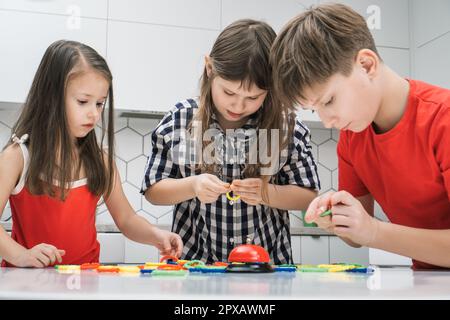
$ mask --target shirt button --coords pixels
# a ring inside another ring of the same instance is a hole
[[[229,241],[232,245],[234,242],[234,238],[229,238]]]

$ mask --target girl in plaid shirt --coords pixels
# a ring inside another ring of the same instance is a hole
[[[319,185],[317,170],[311,151],[309,130],[296,118],[292,107],[282,106],[271,93],[271,68],[269,64],[269,52],[276,35],[272,28],[265,23],[252,20],[238,20],[224,29],[215,42],[210,55],[205,57],[205,66],[201,82],[200,97],[180,102],[164,117],[152,134],[152,144],[141,191],[151,203],[159,205],[175,205],[172,231],[178,233],[184,242],[182,259],[198,259],[210,263],[227,260],[228,254],[235,246],[249,242],[263,246],[268,252],[274,264],[292,263],[288,209],[304,210],[316,195]]]

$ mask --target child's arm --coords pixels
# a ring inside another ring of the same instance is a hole
[[[45,267],[58,261],[59,263],[63,262],[61,257],[66,252],[59,250],[52,245],[44,244],[40,244],[30,249],[26,249],[11,238],[1,226],[0,229],[0,256],[5,260],[18,267]],[[24,163],[19,145],[10,145],[7,149],[0,153],[0,218],[2,214],[9,197],[19,180],[23,167]]]
[[[180,256],[182,251],[183,244],[181,238],[177,234],[163,230],[162,230],[151,224],[144,218],[136,214],[125,196],[123,191],[119,174],[117,168],[115,168],[115,182],[110,197],[104,200],[113,219],[115,223],[121,232],[128,238],[134,241],[155,246],[161,251],[161,254],[166,255],[166,254]]]
[[[317,191],[308,188],[304,188],[297,185],[282,185],[268,184],[267,188],[268,202],[263,201],[263,181],[259,178],[247,178],[249,179],[235,180],[232,183],[231,188],[236,194],[240,196],[243,201],[251,205],[256,205],[261,204],[275,208],[285,210],[305,210],[313,199],[317,196]]]
[[[340,191],[331,195],[330,202],[333,209],[332,223],[331,227],[336,235],[346,238],[353,242],[358,244],[391,252],[431,264],[446,267],[450,267],[450,230],[432,230],[408,227],[380,221],[374,218],[368,213],[360,202],[349,193],[344,191]],[[317,214],[310,214],[308,219],[316,219]]]
[[[229,191],[230,185],[222,181],[214,175],[208,174],[202,174],[179,179],[167,178],[159,181],[153,185],[145,192],[145,196],[148,201],[155,205],[172,205],[189,200],[196,197],[203,203],[211,203],[216,201],[220,195]]]

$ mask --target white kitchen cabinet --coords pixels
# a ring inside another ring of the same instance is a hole
[[[301,237],[299,236],[291,236],[291,237],[292,256],[294,264],[300,264],[301,262]]]
[[[124,263],[136,263],[155,262],[159,262],[160,256],[158,249],[156,247],[148,245],[135,242],[125,238],[125,251]]]
[[[107,17],[108,0],[98,0],[94,1],[88,0],[69,0],[47,1],[14,0],[2,0],[0,3],[0,9],[9,10],[30,12],[43,13],[62,15],[78,15],[82,17],[88,17],[106,19]]]
[[[220,30],[220,15],[221,13],[220,0],[154,0],[150,1],[146,0],[131,0],[127,1],[117,0],[109,0],[108,11],[108,19],[113,20],[135,22],[153,24],[205,29]]]
[[[329,236],[301,236],[301,264],[329,264],[329,239],[328,241]]]
[[[393,253],[378,249],[370,248],[369,251],[369,258],[370,264],[379,265],[384,265],[407,266],[411,266],[412,262],[411,258],[399,255]]]
[[[97,233],[97,239],[100,243],[100,263],[123,263],[125,260],[125,237],[120,233]]]
[[[179,101],[198,95],[198,80],[202,73],[204,65],[204,56],[209,53],[215,39],[218,35],[218,31],[172,27],[146,24],[110,21],[108,31],[108,59],[114,78],[116,107],[124,109],[161,111],[166,112]]]
[[[338,237],[333,236],[329,238],[330,263],[352,263],[365,265],[369,265],[369,250],[367,247],[355,248],[351,247]]]
[[[0,50],[1,54],[0,65],[1,74],[0,81],[0,101],[23,103],[30,88],[33,78],[44,53],[48,46],[56,40],[64,39],[80,41],[93,47],[103,56],[106,52],[106,20],[85,18],[79,18],[79,20],[72,20],[69,16],[13,11],[6,11],[0,10]]]
[[[272,1],[248,0],[244,1],[238,0],[222,0],[222,27],[224,27],[236,20],[244,18],[249,18],[258,20],[262,20],[270,24],[274,29],[278,33],[287,22],[296,15],[300,13],[312,5],[317,4],[317,0],[294,0]]]

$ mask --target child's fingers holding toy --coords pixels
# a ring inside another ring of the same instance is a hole
[[[262,187],[263,183],[262,179],[258,178],[250,178],[242,180],[238,179],[232,181],[230,188],[234,194],[239,195],[244,202],[251,205],[257,205],[262,203]]]
[[[155,245],[160,251],[162,255],[181,256],[183,245],[181,238],[178,234],[169,231],[158,229],[156,232],[156,241]]]
[[[229,184],[225,183],[215,176],[210,174],[202,174],[195,177],[195,181],[193,186],[196,197],[203,203],[211,203],[217,200],[220,195],[229,191]]]

